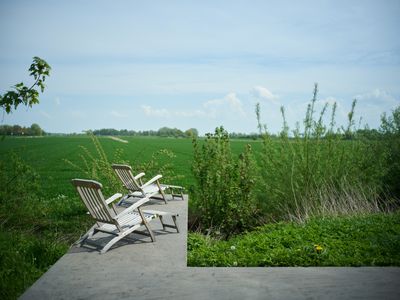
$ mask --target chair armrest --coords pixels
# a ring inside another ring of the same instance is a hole
[[[145,174],[146,173],[142,172],[138,174],[133,178],[138,181],[139,181],[140,186],[141,186],[143,185],[142,178]]]
[[[108,205],[118,199],[122,197],[123,195],[121,193],[117,193],[115,194],[106,200],[105,201],[107,205]]]
[[[117,219],[131,212],[144,204],[150,200],[150,198],[148,197],[144,197],[146,198],[143,198],[132,205],[124,210],[120,213],[114,217],[112,218]]]
[[[143,183],[142,188],[155,182],[156,181],[158,181],[161,177],[162,179],[162,175],[157,175],[151,179],[144,184]]]
[[[142,177],[145,176],[145,173],[142,172],[133,177],[136,179],[137,180]]]

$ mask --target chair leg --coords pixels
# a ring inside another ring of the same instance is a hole
[[[76,243],[77,246],[81,247],[81,246],[86,239],[90,238],[94,235],[95,231],[95,230],[98,226],[98,224],[93,225]]]
[[[176,221],[176,216],[172,216],[173,221],[175,225],[177,231],[179,234],[179,228]]]
[[[160,194],[161,194],[165,204],[167,204],[167,202],[166,197],[164,192],[160,189]]]
[[[100,252],[102,254],[106,253],[110,248],[112,246],[117,242],[125,236],[123,235],[118,235],[107,243]]]
[[[142,222],[143,224],[146,228],[150,235],[152,242],[156,242],[154,241],[156,240],[154,234],[149,225],[145,217],[144,216],[142,211],[140,207],[138,207],[138,211],[142,219]]]
[[[167,202],[165,194],[162,188],[161,187],[159,182],[157,181],[156,183],[158,187],[160,193],[165,203],[166,205],[167,203]]]
[[[163,227],[163,230],[165,230],[165,225],[163,221],[163,218],[160,214],[159,217],[161,223]]]

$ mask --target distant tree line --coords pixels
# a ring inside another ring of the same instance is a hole
[[[38,124],[34,123],[29,127],[25,127],[18,125],[0,125],[0,135],[3,136],[7,135],[10,136],[41,136],[46,134],[45,132]]]
[[[350,134],[345,132],[343,133],[327,133],[322,139],[328,138],[328,136],[334,136],[339,139],[346,140],[363,139],[374,140],[378,140],[386,137],[387,135],[384,130],[380,129],[371,129],[367,127],[363,129],[359,129],[354,132]],[[257,133],[237,133],[233,132],[229,134],[229,138],[234,139],[251,139],[256,140],[261,138],[261,135]],[[273,139],[278,139],[280,135],[278,134],[270,134],[269,137]],[[291,139],[294,137],[289,135],[288,138]]]
[[[106,129],[93,130],[92,133],[99,136],[145,136],[168,137],[182,138],[199,137],[198,130],[194,128],[191,128],[184,131],[176,128],[163,127],[157,130],[151,130],[137,131],[124,129],[118,130],[110,128]],[[18,125],[0,125],[0,136],[32,136],[55,135],[80,135],[77,133],[70,134],[62,133],[53,133],[45,132],[38,124],[34,123],[30,127],[26,127]],[[341,133],[335,133],[330,135],[335,135],[340,139],[348,140],[349,139],[358,139],[362,138],[372,140],[378,140],[383,138],[386,136],[382,130],[371,129],[367,128],[356,130],[351,136]],[[239,133],[233,132],[228,134],[230,139],[249,139],[256,140],[262,137],[259,133]],[[270,138],[275,139],[279,138],[277,134],[270,134]],[[290,135],[288,138],[291,139]]]
[[[261,136],[261,135],[257,133],[239,133],[231,132],[233,133],[229,133],[229,138],[234,139],[251,139],[255,140],[262,137]]]
[[[94,130],[92,131],[94,135],[119,136],[149,136],[170,137],[180,138],[191,137],[198,137],[198,130],[194,128],[187,129],[186,132],[176,128],[162,127],[156,131],[154,130],[137,131],[124,129],[120,130],[112,129],[113,128]]]

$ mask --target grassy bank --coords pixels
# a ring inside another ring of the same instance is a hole
[[[11,230],[0,230],[0,299],[16,299],[19,295],[42,275],[52,265],[66,252],[69,247],[68,243],[56,242],[52,239],[39,237],[29,232],[22,233],[21,231]]]
[[[312,219],[303,224],[291,222],[287,223],[283,222],[265,225],[252,232],[236,236],[226,241],[208,237],[198,233],[190,233],[188,237],[188,266],[237,266],[248,267],[273,266],[400,266],[400,212],[390,214],[375,214],[347,217],[334,217],[319,219]]]

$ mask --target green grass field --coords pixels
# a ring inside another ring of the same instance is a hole
[[[256,211],[261,217],[258,222],[261,227],[252,227],[238,235],[218,236],[219,228],[212,228],[211,238],[198,233],[190,233],[188,237],[188,264],[192,266],[252,266],[373,265],[400,265],[400,260],[397,252],[399,245],[399,213],[391,214],[363,212],[358,215],[350,212],[348,217],[335,217],[335,211],[332,218],[315,217],[304,223],[288,222],[275,223],[274,218],[266,217],[292,191],[288,181],[289,175],[293,170],[291,148],[296,150],[297,176],[292,175],[292,179],[301,178],[303,173],[312,175],[314,179],[323,178],[324,164],[331,161],[324,147],[310,148],[310,164],[308,169],[302,168],[303,142],[274,140],[270,144],[270,152],[262,154],[263,145],[261,140],[231,140],[229,146],[236,161],[247,144],[251,144],[252,150],[261,172],[253,193],[259,192],[264,206],[258,206]],[[70,182],[72,178],[89,178],[81,168],[85,168],[83,157],[99,158],[98,149],[89,136],[68,136],[62,137],[22,138],[6,137],[0,144],[0,180],[1,184],[0,197],[0,299],[15,299],[65,253],[73,242],[77,240],[93,223]],[[156,160],[158,164],[151,171],[134,168],[134,172],[146,171],[148,180],[157,173],[155,169],[168,164],[172,167],[175,177],[165,176],[164,182],[184,186],[191,195],[196,195],[192,189],[196,182],[192,170],[194,151],[191,139],[148,137],[121,137],[129,142],[123,143],[101,136],[99,141],[106,154],[109,163],[129,162],[133,167]],[[338,150],[341,158],[349,157],[335,167],[339,171],[344,170],[358,179],[358,170],[369,170],[359,162],[370,161],[372,143],[357,148],[357,142],[339,141]],[[222,209],[226,207],[227,200],[225,190],[226,184],[213,185],[225,166],[224,155],[212,157],[207,153],[199,159],[209,166],[218,166],[209,170],[209,176],[203,189],[207,190],[210,184],[216,194],[210,196],[210,201],[221,193]],[[244,173],[234,189],[230,204],[234,209],[238,198],[236,192],[242,188],[241,184]],[[120,191],[112,189],[106,179],[103,184],[107,196]],[[171,151],[175,156],[162,155],[151,157],[161,149]],[[194,196],[190,202],[190,214],[196,213],[196,200]],[[297,189],[301,191],[303,181],[299,179]],[[380,164],[375,164],[371,174],[380,168]],[[263,183],[267,183],[268,192],[262,191]],[[337,194],[344,199],[354,194]],[[369,201],[368,197],[359,199],[359,203]],[[227,221],[226,216],[219,214],[223,222]],[[346,201],[343,206],[345,211],[349,208]],[[276,196],[277,202],[273,202],[272,194]],[[317,251],[316,245],[320,245],[323,249]],[[254,211],[249,211],[252,220]],[[230,217],[235,219],[236,211]],[[202,204],[199,197],[197,204]]]
[[[41,177],[41,184],[42,190],[45,196],[53,197],[61,194],[70,196],[76,194],[69,181],[73,178],[85,177],[80,171],[66,163],[64,159],[70,160],[76,164],[84,167],[83,162],[79,155],[83,153],[79,146],[84,146],[94,155],[96,155],[96,151],[90,138],[86,136],[69,136],[67,137],[16,138],[8,137],[0,144],[0,160],[5,160],[12,151],[18,154],[24,161],[35,169]],[[195,182],[191,170],[191,165],[193,157],[192,139],[185,139],[150,137],[121,137],[129,143],[123,143],[115,141],[107,137],[100,137],[99,139],[111,163],[119,163],[114,157],[115,152],[119,149],[123,151],[121,157],[122,159],[130,162],[133,166],[151,160],[152,154],[161,149],[166,149],[172,151],[176,156],[171,159],[162,156],[159,164],[170,163],[173,165],[173,170],[176,175],[181,175],[174,184],[181,185],[188,188]],[[261,147],[260,141],[244,141],[238,140],[232,142],[232,149],[234,153],[238,153],[243,150],[244,146],[250,142],[256,149]],[[145,174],[149,179],[157,174]],[[138,173],[144,170],[134,170]]]

